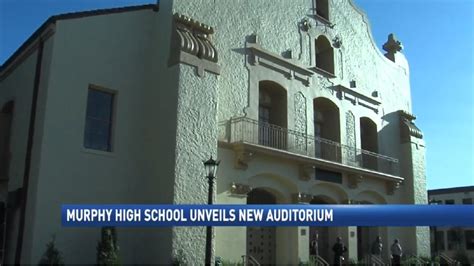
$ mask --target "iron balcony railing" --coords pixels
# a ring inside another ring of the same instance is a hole
[[[219,140],[231,143],[240,142],[250,143],[287,151],[293,153],[322,159],[339,163],[350,166],[358,167],[398,176],[399,172],[397,159],[369,151],[360,149],[342,144],[334,141],[309,135],[268,123],[264,123],[244,117],[240,117],[219,123]]]

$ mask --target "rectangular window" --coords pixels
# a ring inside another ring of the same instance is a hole
[[[455,204],[455,201],[451,199],[449,200],[445,200],[445,204],[451,204],[449,205]]]
[[[111,139],[112,131],[112,124],[114,104],[114,94],[93,88],[89,88],[88,93],[86,117],[84,140],[84,146],[85,148],[109,152],[112,151]]]
[[[459,248],[461,243],[461,241],[459,233],[457,230],[449,230],[448,229],[447,234],[448,250],[454,250]]]
[[[437,231],[436,233],[435,240],[436,250],[439,251],[444,251],[445,249],[444,235],[444,231]]]
[[[337,172],[330,171],[317,168],[315,170],[315,176],[316,180],[318,180],[342,184],[342,174]]]
[[[465,243],[467,251],[468,250],[474,250],[474,230],[465,230],[465,239],[466,243]]]
[[[466,198],[462,199],[462,204],[467,204],[472,205],[473,203],[473,199],[471,198]]]

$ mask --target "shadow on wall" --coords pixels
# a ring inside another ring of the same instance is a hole
[[[399,114],[396,110],[396,112],[392,112],[385,115],[381,118],[387,122],[383,128],[378,132],[379,138],[379,144],[381,148],[387,156],[395,157],[395,158],[399,159],[399,150],[391,148],[392,149],[386,149],[387,145],[390,147],[398,147],[400,143],[400,132],[399,128],[400,118]]]
[[[399,112],[391,112],[381,117],[387,122],[383,128],[378,132],[379,140],[379,150],[382,151],[382,154],[388,156],[398,159],[398,164],[394,165],[386,166],[383,167],[391,167],[390,171],[394,174],[399,176],[400,174],[401,157],[400,148],[400,141],[399,118]]]

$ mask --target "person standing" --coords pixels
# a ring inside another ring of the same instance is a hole
[[[316,232],[314,235],[313,233],[312,239],[310,243],[310,255],[315,256],[319,255],[318,252],[318,235]]]
[[[342,261],[344,260],[343,254],[348,250],[342,242],[342,238],[341,237],[337,237],[336,242],[333,247],[332,249],[334,253],[334,265],[342,265]]]
[[[394,242],[391,247],[392,261],[392,265],[400,265],[402,253],[402,248],[400,244],[398,239],[395,239]]]
[[[371,253],[376,256],[381,257],[382,252],[383,248],[382,239],[380,236],[377,236],[377,237],[373,244],[372,243]]]
[[[316,262],[316,258],[319,254],[318,253],[318,235],[316,232],[315,235],[314,233],[310,242],[310,261],[312,262]]]

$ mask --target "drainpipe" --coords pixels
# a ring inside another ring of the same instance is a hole
[[[28,190],[31,167],[31,161],[33,144],[34,140],[35,126],[38,97],[39,90],[42,65],[44,42],[43,38],[39,37],[39,41],[34,80],[29,124],[27,146],[26,154],[25,158],[23,182],[21,197],[20,222],[15,255],[15,264],[19,265],[21,261],[25,223],[27,202]]]

